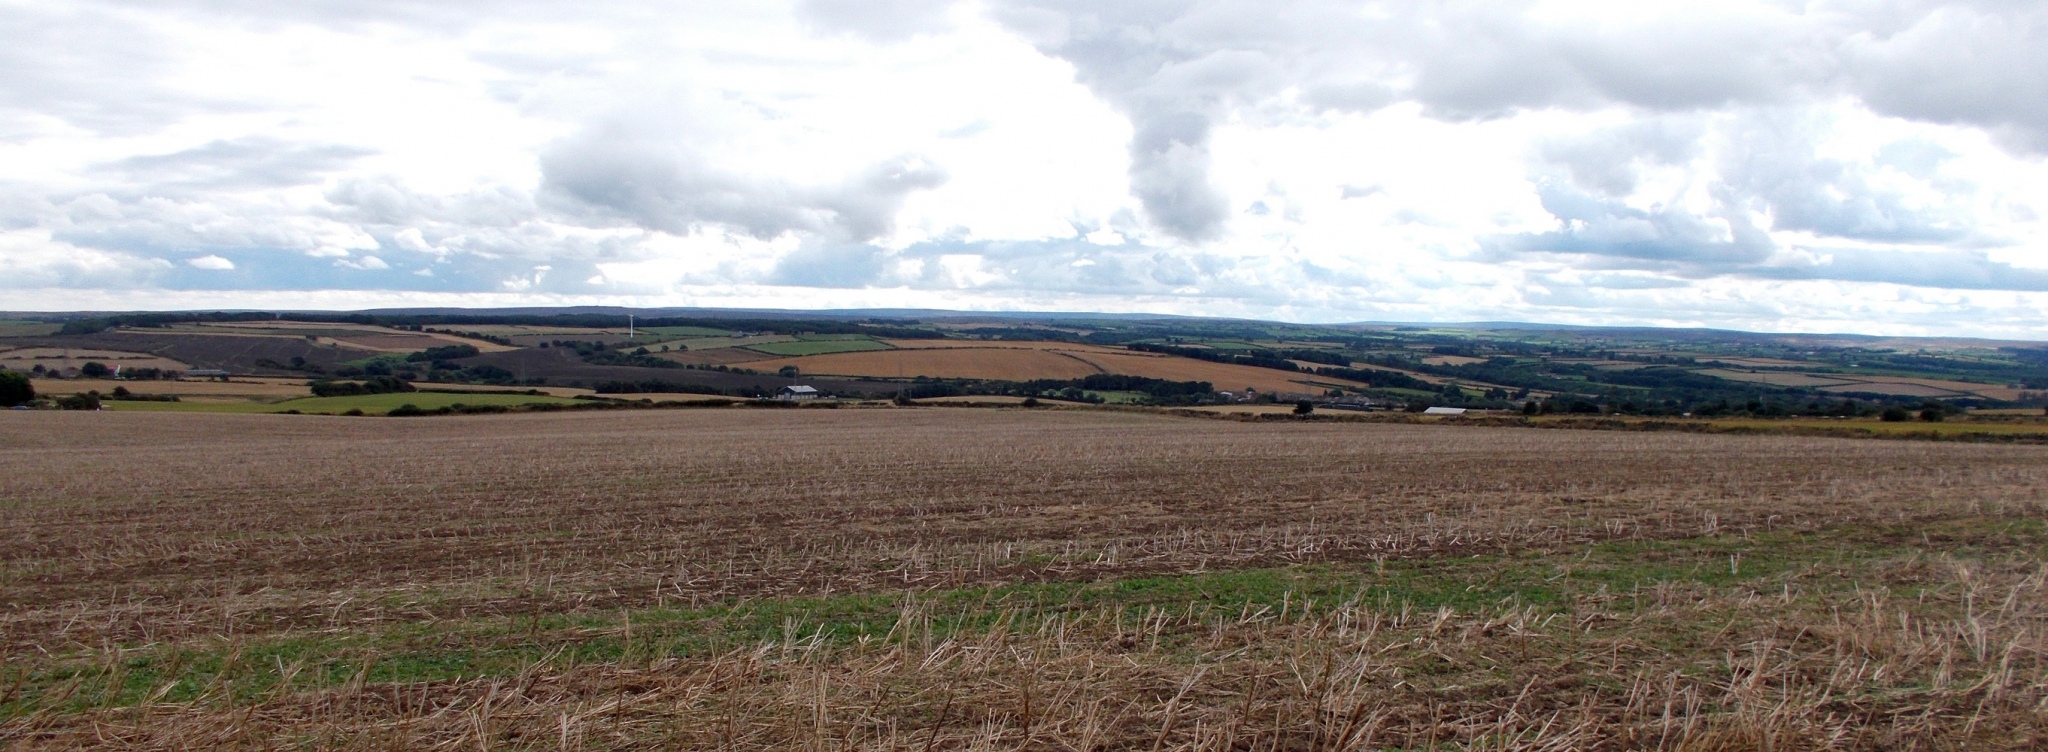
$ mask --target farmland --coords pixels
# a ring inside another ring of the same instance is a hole
[[[203,401],[160,402],[140,401],[109,401],[104,403],[108,409],[125,412],[181,412],[280,413],[290,411],[309,414],[337,415],[353,410],[380,415],[407,404],[426,410],[466,405],[511,407],[537,404],[568,405],[576,404],[574,400],[548,395],[533,395],[481,392],[459,393],[437,392],[415,392],[331,397],[306,397],[281,401],[228,403]]]
[[[713,410],[462,416],[422,420],[223,414],[0,412],[0,745],[23,747],[605,748],[1172,749],[1760,749],[2037,748],[2048,694],[2048,447],[1793,437],[1537,430],[1446,425],[1194,419],[1131,411],[932,408]]]
[[[1223,389],[1253,388],[1263,392],[1298,393],[1320,391],[1313,382],[1355,387],[1357,383],[1338,378],[1314,378],[1267,369],[1058,342],[998,342],[990,343],[898,341],[893,349],[752,361],[748,367],[767,371],[793,365],[803,373],[876,377],[918,377],[1021,380],[1044,379],[1077,379],[1093,374],[1119,374],[1174,381],[1204,381]]]
[[[1332,406],[1418,411],[1434,406],[1551,414],[1764,419],[1874,418],[1889,411],[1955,417],[1973,411],[2048,407],[2048,348],[2035,343],[1674,330],[1464,326],[1308,325],[1236,320],[1113,318],[1062,315],[986,317],[940,310],[913,318],[836,313],[714,311],[659,312],[619,313],[515,311],[312,313],[212,312],[110,314],[93,318],[16,319],[0,327],[0,351],[30,354],[0,364],[48,378],[85,377],[88,364],[134,366],[142,375],[204,369],[249,377],[358,380],[386,376],[435,388],[485,386],[758,398],[800,380],[826,394],[854,398],[998,396],[1179,407],[1310,401]],[[43,354],[89,353],[99,360]]]

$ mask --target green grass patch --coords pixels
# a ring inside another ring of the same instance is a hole
[[[62,324],[54,323],[20,320],[0,320],[0,337],[14,337],[47,336],[55,334],[62,329]]]
[[[767,354],[785,356],[802,356],[849,352],[884,350],[893,349],[890,345],[869,339],[847,339],[807,340],[749,345],[746,349]]]
[[[635,330],[640,333],[652,334],[657,336],[678,338],[730,336],[732,331],[705,327],[686,326],[665,326],[661,327],[642,327]]]

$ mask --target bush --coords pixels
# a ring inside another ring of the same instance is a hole
[[[427,414],[426,411],[411,403],[405,403],[389,411],[387,415],[393,417],[404,417],[419,416]]]
[[[66,410],[98,410],[102,407],[98,394],[88,393],[86,394],[76,394],[61,398],[56,401],[58,408]]]
[[[80,369],[80,375],[86,378],[104,378],[112,375],[112,369],[104,364],[97,362],[90,361],[83,364]]]
[[[1911,414],[1905,409],[1898,407],[1888,407],[1880,415],[1881,420],[1885,422],[1903,422],[1911,419]]]
[[[443,360],[451,360],[476,356],[480,354],[480,350],[473,345],[459,344],[455,345],[428,348],[422,351],[409,354],[405,359],[410,362],[427,362]]]
[[[1295,415],[1311,415],[1314,411],[1314,407],[1313,403],[1307,400],[1300,400],[1295,403],[1292,413]]]
[[[1919,419],[1926,422],[1941,422],[1946,418],[1945,413],[1940,409],[1931,407],[1922,410],[1919,414]]]
[[[31,380],[25,375],[16,371],[0,369],[0,407],[11,407],[27,403],[35,399],[35,394]]]
[[[361,382],[318,380],[309,383],[310,390],[315,397],[352,396],[375,394],[412,392],[417,388],[401,379],[393,376],[384,375],[371,377]]]
[[[1035,408],[1040,406],[1040,403],[1036,397],[1028,397],[1020,404],[1026,408]]]
[[[342,413],[344,416],[359,417],[363,416],[364,412],[359,408],[352,408]]]

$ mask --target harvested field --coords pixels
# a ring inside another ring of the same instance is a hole
[[[1108,372],[1179,381],[1208,381],[1218,390],[1237,391],[1248,386],[1269,393],[1321,393],[1326,387],[1311,386],[1307,382],[1352,386],[1360,386],[1347,380],[1240,365],[1215,363],[1185,358],[1128,352],[1077,354],[1080,359],[1096,365]]]
[[[1465,365],[1485,362],[1484,358],[1466,356],[1444,355],[1438,355],[1423,358],[1422,362],[1429,365],[1446,366],[1452,366]]]
[[[658,357],[689,365],[733,365],[770,360],[779,357],[750,349],[737,347],[725,347],[710,349],[658,352],[652,353]]]
[[[388,353],[413,352],[454,344],[465,344],[482,347],[477,341],[451,337],[410,334],[353,334],[344,336],[332,336],[328,338],[350,347]]]
[[[768,372],[787,366],[795,366],[804,374],[881,377],[917,377],[1017,380],[1046,379],[1075,379],[1098,373],[1110,372],[1065,351],[1028,348],[949,348],[883,350],[773,359],[747,363],[748,368]]]
[[[1889,382],[1854,382],[1835,386],[1821,387],[1821,391],[1840,393],[1855,393],[1942,398],[1964,396],[1966,392],[1917,383]]]
[[[183,362],[147,353],[118,350],[55,347],[23,347],[0,350],[0,367],[27,372],[39,364],[48,369],[76,369],[88,362],[98,362],[110,367],[117,366],[125,368],[154,368],[166,370],[185,370],[190,367]]]
[[[1050,341],[1001,340],[954,340],[918,339],[914,340],[884,340],[889,344],[899,349],[933,349],[956,348],[985,349],[1020,349],[1043,350],[1083,353],[1093,352],[1108,353],[1121,353],[1129,351],[1119,348],[1096,345]]]
[[[1804,387],[1846,385],[1854,382],[1832,376],[1812,375],[1794,372],[1776,371],[1751,372],[1722,369],[1699,370],[1701,374],[1729,380],[1783,386]]]
[[[116,387],[125,387],[138,394],[169,394],[184,397],[218,397],[272,400],[283,398],[311,396],[305,380],[297,379],[214,381],[170,380],[128,381],[72,379],[64,380],[35,379],[32,383],[38,394],[70,394],[94,391],[109,393]]]
[[[750,349],[776,356],[799,356],[829,354],[844,352],[875,351],[892,349],[889,345],[875,340],[859,339],[830,339],[828,340],[806,340],[791,342],[762,344],[750,346]]]
[[[2042,741],[2048,648],[2048,447],[1350,423],[1194,421],[1141,412],[946,408],[790,410],[739,409],[407,419],[0,412],[0,744],[18,747],[612,748],[1117,749],[2028,749]]]
[[[1323,383],[1350,385],[1354,382],[1242,365],[1226,364],[1105,347],[1049,342],[953,341],[894,340],[897,350],[798,357],[749,362],[746,367],[766,371],[794,365],[803,373],[881,377],[918,377],[992,379],[1019,381],[1037,379],[1075,379],[1102,372],[1181,381],[1210,381],[1216,389],[1237,390],[1250,386],[1264,392],[1315,393],[1323,389],[1302,383],[1311,380]]]
[[[229,370],[239,374],[259,372],[287,375],[284,371],[255,365],[262,359],[286,364],[294,357],[303,357],[309,365],[330,370],[347,361],[378,354],[372,351],[340,346],[327,339],[316,344],[299,336],[218,330],[203,331],[137,330],[123,329],[87,335],[68,335],[60,337],[27,337],[10,339],[8,343],[23,346],[108,350],[144,353],[186,364],[192,368]]]

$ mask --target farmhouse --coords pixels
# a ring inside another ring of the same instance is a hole
[[[776,398],[780,400],[807,400],[816,399],[820,396],[818,391],[813,387],[806,385],[783,386],[779,391]]]

